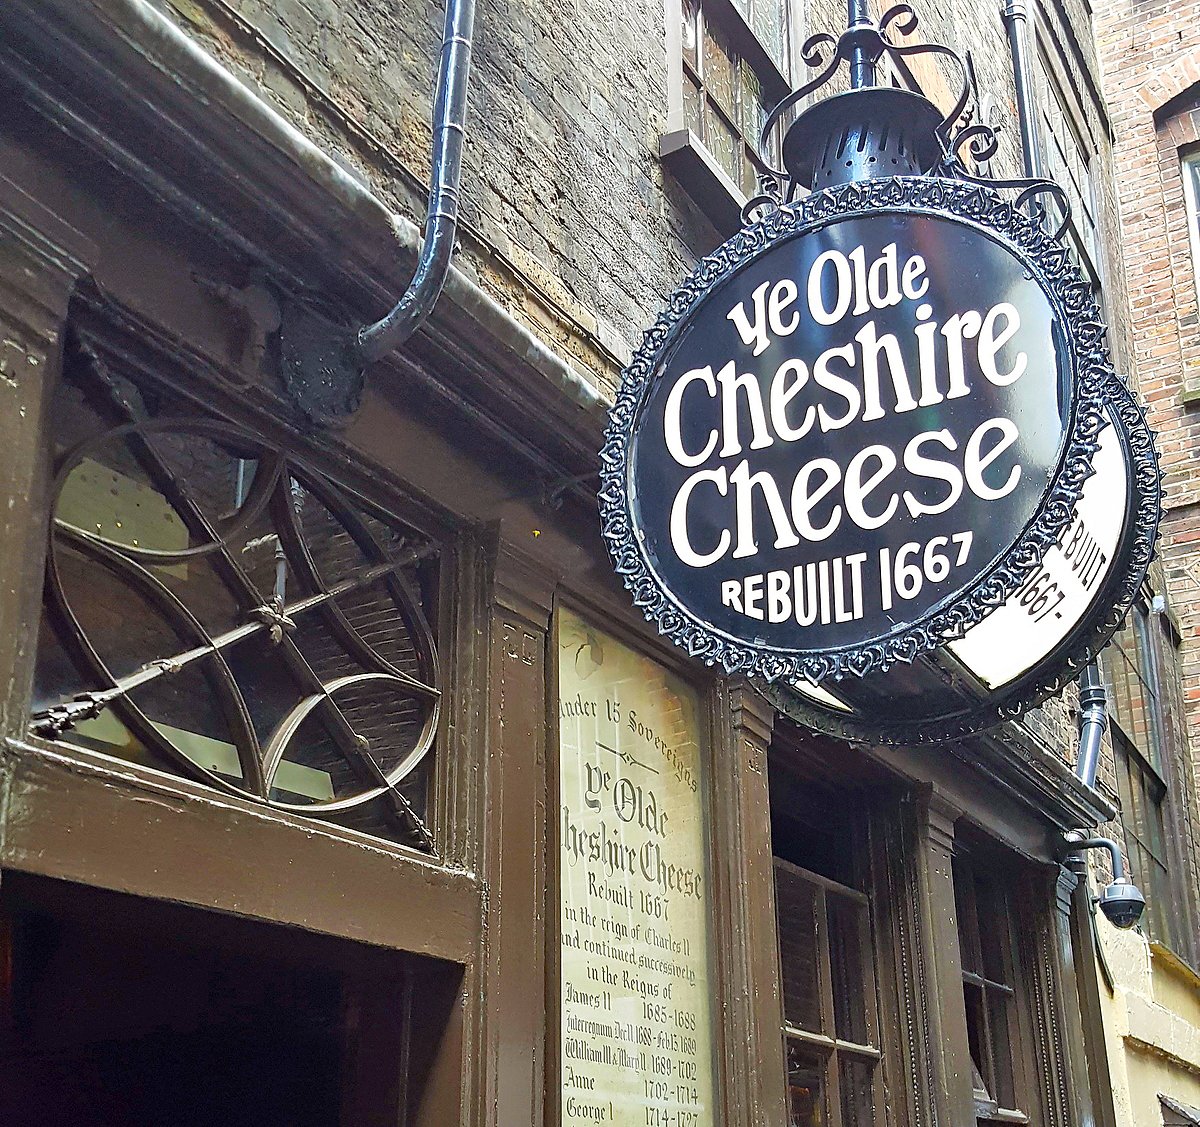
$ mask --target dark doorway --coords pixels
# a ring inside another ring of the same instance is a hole
[[[404,1124],[414,1087],[420,1086],[422,1059],[410,1046],[437,1042],[433,1022],[454,989],[455,968],[304,932],[5,871],[0,882],[0,1124],[76,1127],[200,1127],[323,1127]],[[423,1029],[413,1037],[413,1008],[420,1010]]]

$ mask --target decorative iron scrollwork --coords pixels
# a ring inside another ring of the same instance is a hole
[[[816,74],[785,97],[767,115],[761,133],[759,150],[771,153],[771,135],[788,121],[789,113],[806,98],[829,85],[844,63],[850,63],[857,53],[865,54],[873,67],[885,56],[898,63],[915,56],[930,55],[948,62],[953,72],[954,102],[933,129],[941,156],[925,174],[983,186],[998,192],[1016,191],[1014,206],[1025,211],[1033,221],[1045,225],[1051,221],[1044,200],[1053,199],[1058,216],[1051,235],[1060,239],[1070,224],[1071,207],[1064,191],[1050,180],[1029,177],[1005,178],[977,175],[968,169],[966,157],[977,167],[990,161],[1000,151],[997,129],[988,122],[973,120],[972,103],[979,100],[970,59],[937,42],[900,43],[896,37],[906,38],[916,33],[921,24],[912,4],[898,3],[889,8],[876,23],[866,17],[852,22],[838,38],[823,31],[810,36],[800,49],[801,62]],[[775,168],[752,156],[759,174],[759,194],[746,204],[741,217],[748,224],[762,218],[770,208],[795,201],[801,186],[793,169]]]

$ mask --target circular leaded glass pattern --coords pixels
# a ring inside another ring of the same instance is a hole
[[[371,829],[390,818],[411,844],[433,849],[425,820],[426,760],[434,744],[441,697],[435,641],[425,612],[432,599],[436,549],[428,539],[376,513],[296,456],[246,429],[207,417],[114,375],[95,352],[77,348],[56,404],[57,452],[46,595],[48,624],[39,653],[34,731],[181,773],[269,806]]]

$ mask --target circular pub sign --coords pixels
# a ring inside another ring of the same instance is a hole
[[[1141,416],[1109,364],[1102,324],[1090,290],[1064,247],[1037,222],[986,188],[923,176],[857,182],[818,192],[747,227],[704,261],[671,300],[625,371],[606,437],[600,499],[604,536],[635,601],[666,635],[711,664],[774,683],[814,726],[859,735],[886,701],[889,728],[939,724],[958,733],[971,717],[995,716],[999,696],[1014,691],[1029,704],[1029,675],[1045,689],[1046,660],[1069,666],[1071,654],[1095,642],[1092,624],[1127,608],[1149,562],[1158,512],[1157,468]],[[1109,508],[1108,553],[1085,594],[1047,578],[1028,596],[1047,558],[1066,551],[1085,491],[1102,466]],[[988,667],[1010,642],[1028,656],[1034,636],[1047,652],[1035,669],[1009,654],[1005,673]],[[1013,597],[1042,616],[1032,623],[1012,616]],[[1123,551],[1122,591],[1111,587]],[[1138,456],[1148,460],[1150,476],[1135,472]],[[948,690],[956,674],[967,690]],[[885,677],[899,663],[914,669]]]

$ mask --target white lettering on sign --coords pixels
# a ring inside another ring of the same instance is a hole
[[[994,568],[1055,524],[1051,496],[1074,497],[1078,484],[1065,478],[1065,454],[1079,420],[1068,324],[1035,254],[969,216],[904,211],[897,207],[807,222],[790,232],[785,214],[778,232],[723,259],[708,259],[640,348],[614,424],[626,455],[620,482],[600,496],[606,531],[627,580],[647,602],[652,618],[674,603],[709,640],[716,659],[731,665],[762,660],[761,672],[819,668],[809,655],[849,650],[896,636],[927,620],[951,623]],[[917,643],[936,642],[941,624]],[[625,521],[612,520],[618,498]]]
[[[691,472],[668,499],[670,545],[680,561],[694,570],[827,539],[843,527],[872,531],[949,511],[966,495],[983,502],[1001,501],[1016,489],[1024,472],[1016,453],[1021,436],[1016,421],[999,413],[956,435],[947,426],[921,431],[896,448],[879,441],[848,449],[845,458],[799,457],[786,477],[752,467],[750,454],[781,444],[802,444],[807,438],[969,397],[987,388],[987,403],[997,402],[995,390],[1016,384],[1030,368],[1027,352],[1011,346],[1021,332],[1021,311],[1007,299],[985,309],[964,309],[936,321],[925,260],[919,253],[902,257],[894,241],[869,260],[864,247],[826,249],[816,257],[801,285],[790,276],[763,282],[725,313],[741,341],[756,358],[809,323],[833,329],[846,319],[889,309],[886,332],[874,316],[846,338],[809,357],[787,356],[768,378],[733,361],[693,368],[676,377],[665,398],[664,435],[670,459]],[[767,579],[785,572],[762,572],[761,600],[753,576],[722,584],[722,604],[750,617],[807,616],[809,579],[786,579]],[[831,584],[854,558],[853,553],[812,567],[828,566]],[[912,306],[911,329],[898,330],[896,306]],[[704,430],[687,421],[709,417],[717,424]],[[895,585],[872,589],[885,602]],[[703,533],[693,511],[706,513]]]
[[[973,432],[961,452],[949,431],[921,432],[908,441],[899,460],[889,446],[875,444],[856,452],[844,471],[834,459],[820,458],[801,464],[788,488],[782,488],[775,476],[764,471],[751,474],[747,460],[740,461],[731,473],[724,466],[698,471],[688,477],[673,499],[670,517],[671,544],[678,558],[692,568],[708,567],[729,555],[735,559],[752,557],[761,550],[760,533],[776,548],[792,547],[804,540],[818,543],[836,531],[845,515],[860,530],[880,528],[905,511],[911,516],[947,511],[967,489],[980,500],[993,501],[1011,494],[1021,478],[1020,464],[1007,465],[1004,479],[991,485],[986,473],[1019,437],[1016,424],[1004,417],[985,420]],[[690,540],[688,510],[692,496],[702,486],[726,499],[732,519],[708,551],[696,548]],[[901,462],[911,478],[945,482],[946,496],[932,505],[920,502],[911,490],[899,491],[889,483]],[[921,451],[924,446],[945,449],[945,456],[939,459]]]
[[[774,624],[793,620],[800,626],[856,621],[872,610],[890,611],[895,604],[916,598],[924,588],[943,584],[968,562],[974,534],[969,530],[946,536],[936,536],[925,542],[906,542],[894,551],[886,546],[873,554],[874,564],[865,552],[811,561],[797,566],[723,581],[721,585],[721,605],[747,617]],[[864,584],[864,574],[872,578],[872,584]]]

